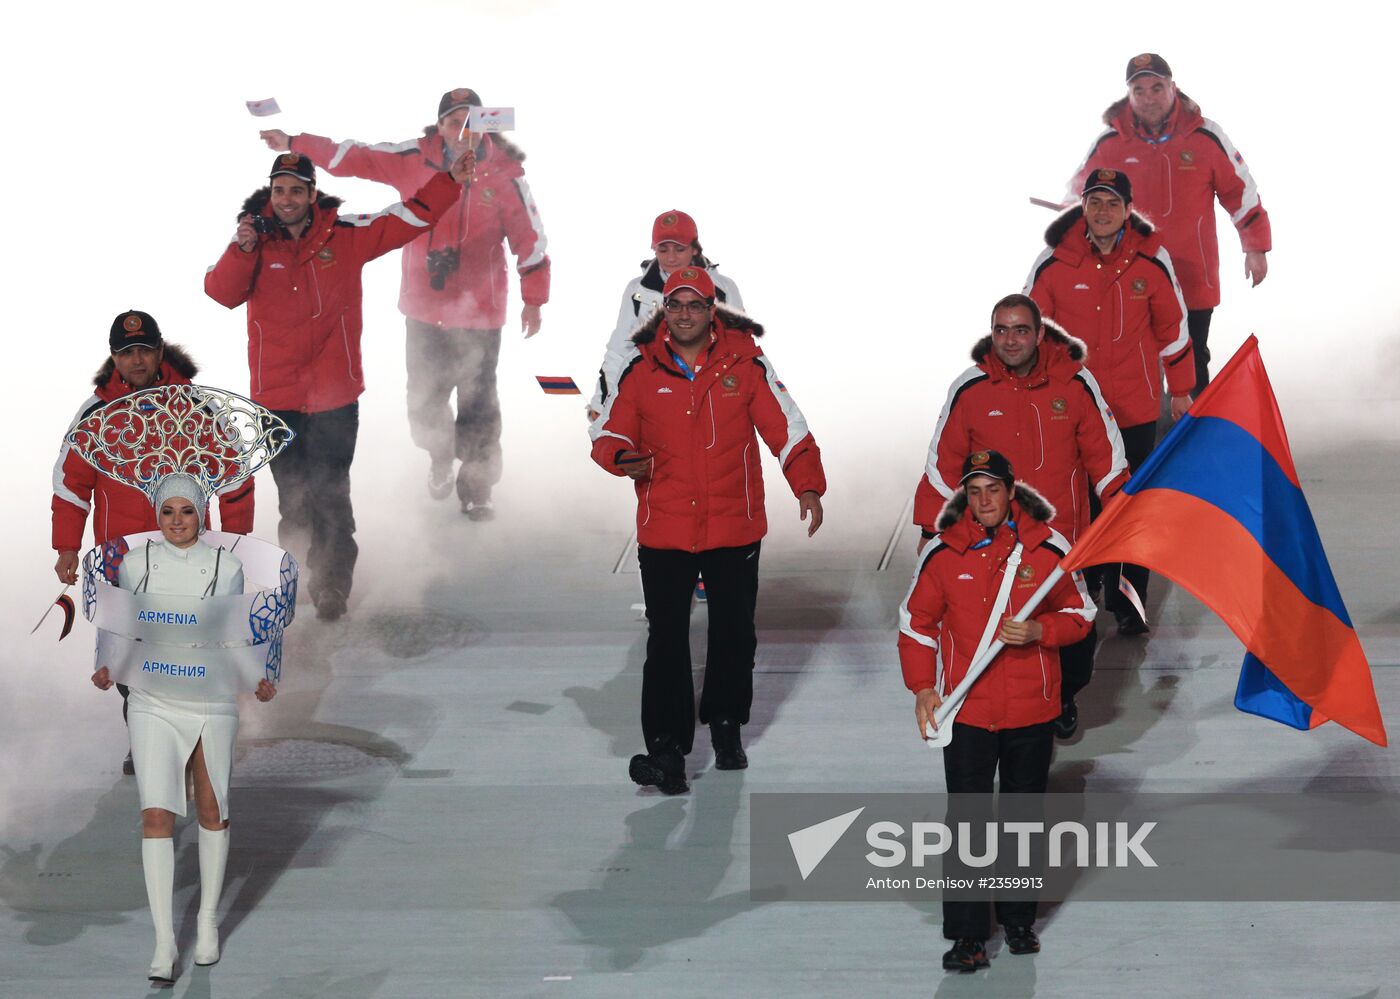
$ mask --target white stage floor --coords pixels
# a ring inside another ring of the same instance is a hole
[[[939,758],[917,743],[895,656],[895,612],[913,562],[913,529],[904,531],[888,571],[876,571],[905,495],[894,489],[832,491],[827,529],[809,545],[769,466],[771,537],[763,553],[754,721],[746,730],[750,770],[716,773],[704,732],[688,762],[694,792],[668,799],[627,780],[627,757],[640,750],[638,707],[644,635],[633,568],[614,574],[630,519],[628,489],[597,472],[552,518],[541,518],[547,499],[504,484],[497,523],[468,524],[453,505],[412,501],[413,517],[361,516],[362,558],[349,617],[334,627],[316,623],[308,603],[289,636],[285,685],[272,705],[246,705],[235,787],[222,962],[208,970],[190,966],[197,873],[193,828],[177,832],[177,915],[184,967],[176,997],[252,997],[974,996],[1121,997],[1125,995],[1368,997],[1400,995],[1395,944],[1400,904],[1069,903],[1042,907],[1042,954],[1012,958],[995,941],[991,970],[964,977],[942,972],[938,905],[753,903],[748,896],[748,795],[760,790],[901,791],[941,790]],[[81,621],[42,680],[13,692],[0,742],[0,995],[26,999],[142,995],[152,938],[141,876],[136,782],[118,773],[124,742],[114,697],[84,687],[91,627]],[[1397,757],[1333,725],[1306,734],[1236,712],[1231,702],[1242,649],[1224,627],[1189,596],[1155,580],[1151,641],[1105,638],[1094,683],[1081,698],[1084,732],[1056,750],[1054,788],[1194,790],[1395,790]],[[1298,453],[1298,464],[1338,580],[1372,661],[1382,708],[1400,734],[1400,603],[1395,594],[1394,502],[1400,451],[1390,430],[1381,439]],[[53,655],[53,634],[13,642],[9,675]],[[704,663],[703,607],[695,610],[695,662]],[[42,593],[8,616],[18,636]],[[272,491],[268,481],[258,526],[271,537]],[[1397,879],[1400,863],[1392,854],[1376,876]],[[413,560],[413,584],[392,581]]]

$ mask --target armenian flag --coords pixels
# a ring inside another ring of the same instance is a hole
[[[1065,571],[1122,560],[1157,570],[1194,594],[1222,618],[1247,649],[1235,697],[1238,708],[1306,731],[1330,720],[1383,747],[1387,739],[1367,660],[1333,576],[1295,469],[1281,415],[1254,338],[1250,336],[1060,564]]]
[[[582,393],[573,379],[567,376],[535,376],[545,394],[577,395]]]

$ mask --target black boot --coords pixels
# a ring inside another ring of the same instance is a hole
[[[674,795],[689,792],[689,786],[685,776],[684,757],[673,743],[659,741],[653,745],[650,753],[634,755],[629,763],[629,775],[636,784],[643,786],[656,786],[663,794]]]
[[[1075,701],[1071,700],[1062,706],[1062,712],[1052,723],[1053,730],[1056,737],[1063,740],[1071,738],[1077,731],[1079,724],[1079,717]]]
[[[711,722],[710,728],[715,757],[715,767],[719,770],[741,770],[747,768],[748,762],[746,754],[741,744],[739,723],[726,720]]]

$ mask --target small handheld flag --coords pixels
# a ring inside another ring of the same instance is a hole
[[[282,111],[275,98],[269,98],[264,100],[248,101],[244,102],[250,114],[257,117],[264,117],[277,114]]]
[[[572,378],[565,376],[535,376],[545,394],[576,395],[582,393]]]
[[[468,130],[478,133],[492,133],[515,129],[515,109],[511,107],[472,107],[469,112],[467,126]]]
[[[63,610],[64,619],[59,638],[60,642],[71,632],[75,617],[75,607],[73,599],[68,594],[69,586],[65,586],[53,603],[49,606],[29,634],[34,634],[47,618],[55,606],[59,607]]]
[[[1119,593],[1125,597],[1138,615],[1144,625],[1148,624],[1147,614],[1141,598],[1136,589],[1126,576],[1120,574],[1118,585]]]

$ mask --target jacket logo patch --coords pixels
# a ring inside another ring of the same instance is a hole
[[[1036,574],[1033,566],[1027,563],[1020,566],[1016,573],[1017,578],[1023,581],[1033,580]]]
[[[1067,401],[1063,398],[1057,397],[1052,399],[1051,404],[1052,411],[1056,413],[1064,413],[1067,408]]]
[[[268,265],[270,269],[285,269],[285,265],[279,262],[273,262]]]
[[[657,389],[657,394],[672,394],[673,390],[671,388],[664,386]]]
[[[1129,156],[1124,161],[1125,164],[1136,164],[1140,162],[1137,157]]]
[[[1189,165],[1194,163],[1194,153],[1190,150],[1182,150],[1180,153],[1180,160],[1182,164]]]
[[[334,260],[334,251],[328,246],[322,248],[317,255],[318,259],[324,262],[330,262]]]
[[[481,188],[481,197],[483,201],[492,201],[495,196],[495,192],[493,188]]]
[[[1002,411],[995,409],[987,412],[987,417],[999,416],[1003,416],[1004,414]]]
[[[960,580],[973,580],[974,576],[968,573],[963,573],[956,577]]]
[[[1082,283],[1078,283],[1074,286],[1074,290],[1091,290],[1088,284]]]
[[[732,390],[738,388],[739,380],[737,376],[733,374],[727,374],[720,380],[724,388]]]
[[[1132,290],[1134,294],[1140,295],[1145,293],[1147,288],[1147,283],[1145,279],[1141,278],[1135,278],[1132,282]]]

